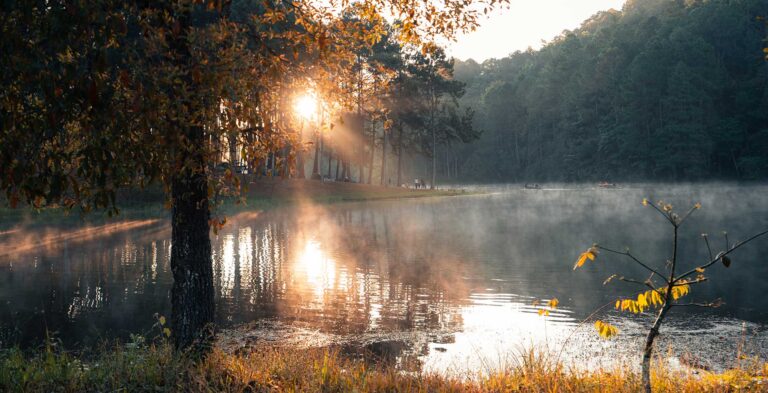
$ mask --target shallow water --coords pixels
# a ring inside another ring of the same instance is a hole
[[[250,341],[279,340],[281,335],[301,338],[300,342],[321,345],[336,343],[383,352],[406,368],[456,372],[489,370],[513,362],[528,348],[535,347],[584,367],[607,366],[634,359],[652,315],[625,316],[607,307],[599,316],[616,324],[623,331],[616,340],[599,340],[589,323],[579,324],[596,309],[638,289],[617,281],[603,287],[603,280],[613,273],[645,280],[645,272],[620,257],[603,255],[578,271],[571,270],[576,256],[594,242],[621,249],[627,246],[640,258],[661,268],[669,256],[671,227],[640,202],[645,197],[665,200],[683,209],[699,201],[705,206],[687,221],[681,233],[680,259],[687,269],[707,257],[700,233],[709,233],[716,247],[724,243],[720,233],[726,228],[733,242],[768,227],[768,187],[707,184],[687,186],[648,185],[614,189],[562,186],[541,190],[524,190],[517,186],[485,187],[486,195],[319,206],[301,206],[264,213],[245,213],[236,217],[212,240],[218,323],[225,328],[260,321],[251,327]],[[127,338],[132,333],[152,334],[153,314],[169,314],[168,292],[171,286],[169,224],[162,220],[136,220],[95,227],[84,226],[19,228],[0,233],[0,347],[12,345],[35,346],[51,331],[68,346],[90,345],[104,339]],[[711,280],[692,289],[691,300],[707,301],[722,297],[726,304],[718,309],[674,309],[663,331],[661,346],[674,358],[712,368],[728,367],[740,353],[768,355],[768,262],[768,237],[734,252],[732,268],[714,267],[707,273]],[[547,317],[538,316],[536,303],[554,297],[560,299],[560,307]]]

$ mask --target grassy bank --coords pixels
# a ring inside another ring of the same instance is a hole
[[[300,180],[262,179],[249,182],[243,191],[241,201],[231,198],[223,197],[214,202],[218,212],[227,215],[243,211],[251,211],[268,210],[283,206],[289,206],[306,202],[324,204],[359,201],[368,201],[465,195],[466,191],[449,189],[433,190],[417,190],[399,187],[386,187],[361,184],[337,182],[323,182],[311,180]],[[33,209],[29,207],[8,208],[4,200],[0,198],[0,230],[24,223],[31,225],[65,223],[84,219],[90,223],[101,223],[115,220],[98,211],[84,215],[76,210],[68,212],[63,209],[55,208]],[[158,188],[142,190],[123,190],[118,193],[118,206],[122,212],[117,219],[124,218],[135,219],[167,217],[168,211],[164,207],[164,193]]]
[[[292,349],[262,348],[243,354],[228,354],[216,349],[205,361],[196,362],[177,354],[165,343],[154,345],[137,345],[99,351],[84,360],[49,348],[33,354],[25,354],[17,350],[0,352],[0,392],[80,392],[84,391],[175,392],[415,392],[636,392],[641,390],[639,375],[621,371],[580,372],[569,370],[563,365],[550,363],[543,357],[530,353],[520,362],[490,376],[468,375],[464,378],[447,377],[430,374],[401,373],[390,367],[372,364],[345,357],[330,349]],[[655,392],[703,392],[766,391],[764,380],[767,365],[758,365],[750,368],[729,371],[723,374],[672,372],[660,367],[654,375]]]

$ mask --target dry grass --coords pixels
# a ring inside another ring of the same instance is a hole
[[[517,364],[490,376],[468,375],[463,378],[426,374],[401,373],[390,367],[367,364],[359,360],[347,358],[330,349],[292,349],[260,348],[246,354],[228,354],[216,349],[203,361],[197,362],[175,353],[167,344],[143,345],[103,350],[86,361],[49,348],[32,355],[13,350],[0,353],[0,392],[112,392],[116,391],[189,392],[636,392],[641,390],[639,376],[628,372],[616,371],[581,372],[569,370],[563,364],[554,364],[534,352],[530,352]],[[767,391],[764,379],[768,366],[754,362],[749,367],[720,374],[694,374],[657,369],[654,376],[655,392],[706,392]]]

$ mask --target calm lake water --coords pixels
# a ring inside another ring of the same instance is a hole
[[[535,347],[583,366],[604,366],[637,359],[638,347],[653,315],[626,316],[608,306],[598,315],[621,328],[620,337],[608,341],[597,338],[591,323],[579,323],[597,309],[639,289],[619,281],[603,286],[604,279],[614,273],[643,280],[644,272],[620,257],[600,254],[599,259],[576,271],[571,270],[577,255],[594,242],[620,249],[628,247],[640,258],[662,268],[670,253],[671,226],[640,202],[643,197],[668,201],[682,210],[698,201],[704,205],[682,227],[681,262],[688,269],[708,256],[700,234],[706,232],[718,248],[724,243],[721,232],[727,230],[732,241],[741,239],[768,227],[768,187],[709,184],[687,186],[632,186],[620,189],[596,189],[572,186],[568,189],[521,190],[519,186],[487,187],[484,195],[289,208],[263,213],[246,213],[235,216],[213,240],[217,317],[221,327],[241,327],[222,336],[234,343],[300,337],[301,343],[340,343],[349,349],[362,347],[385,355],[408,369],[457,372],[491,369],[512,361],[527,348]],[[0,232],[0,347],[39,345],[49,331],[71,348],[114,338],[127,339],[131,333],[150,334],[155,312],[166,316],[170,310],[170,228],[166,220],[132,220],[100,226],[79,225],[22,227]],[[674,309],[662,331],[661,350],[669,351],[670,359],[718,369],[734,363],[738,353],[768,356],[768,236],[735,252],[730,269],[718,265],[707,272],[711,280],[692,289],[691,300],[707,301],[722,297],[725,305],[717,309]],[[554,297],[560,299],[560,308],[547,317],[539,316],[535,304]]]

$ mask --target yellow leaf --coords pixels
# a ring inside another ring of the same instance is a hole
[[[580,255],[574,266],[574,270],[582,266],[583,266],[587,259],[594,261],[596,252],[597,252],[594,247],[592,247]]]
[[[171,330],[168,328],[164,328],[163,330],[163,334],[164,333],[166,337],[170,337],[171,333]]]
[[[555,308],[558,306],[559,302],[560,301],[556,298],[552,298],[548,303],[548,306],[554,309]]]
[[[160,316],[158,319],[158,320],[161,325],[165,325],[166,321],[166,318],[164,316]]]
[[[655,291],[651,291],[651,294],[652,302],[654,305],[658,305],[662,303],[662,299],[660,295],[657,291],[653,290]]]
[[[644,293],[640,294],[638,294],[637,301],[639,307],[642,308],[646,307],[648,304],[647,300]]]
[[[642,203],[643,206],[648,206],[648,202],[649,203],[647,198],[643,198]]]
[[[548,310],[544,309],[541,309],[537,311],[540,316],[547,316],[551,313]]]
[[[614,326],[610,324],[604,322],[600,320],[597,320],[594,325],[600,336],[607,339],[612,337],[618,334],[619,330]]]
[[[586,252],[580,255],[575,264],[573,270],[575,270],[580,267],[584,264],[587,258]]]
[[[700,267],[697,267],[695,270],[697,272],[702,273],[706,270]]]

